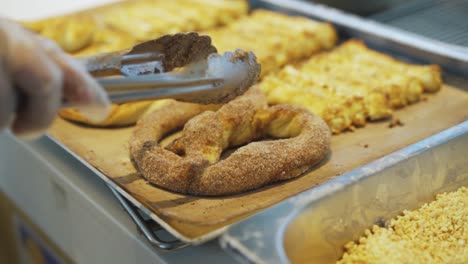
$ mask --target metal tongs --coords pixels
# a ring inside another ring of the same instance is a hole
[[[259,79],[260,67],[253,53],[239,50],[218,55],[216,49],[211,43],[210,37],[191,32],[163,36],[157,39],[138,44],[130,49],[97,55],[97,56],[82,58],[88,71],[95,77],[109,95],[112,102],[119,103],[142,100],[172,98],[183,101],[206,104],[213,103],[224,103],[243,93]]]

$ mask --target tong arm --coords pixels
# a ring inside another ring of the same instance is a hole
[[[120,103],[132,101],[149,100],[168,98],[183,99],[200,93],[204,93],[211,90],[215,90],[224,85],[224,80],[221,78],[189,78],[172,74],[157,74],[153,75],[123,77],[107,78],[100,78],[98,81],[108,94],[112,102],[116,103]]]

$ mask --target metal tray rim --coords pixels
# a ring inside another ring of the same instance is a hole
[[[104,181],[110,188],[112,188],[136,206],[140,210],[146,214],[154,220],[169,232],[184,242],[188,242],[193,244],[197,244],[197,240],[192,240],[179,233],[179,232],[166,223],[165,221],[155,214],[153,213],[137,200],[126,191],[123,189],[97,169],[90,164],[81,157],[64,145],[58,140],[49,134],[44,135],[50,140],[59,146],[67,152]],[[224,228],[218,231],[223,233]],[[220,234],[215,233],[215,236]]]
[[[399,150],[358,168],[357,168],[307,191],[303,192],[259,213],[230,226],[224,234],[220,238],[220,244],[230,254],[237,258],[247,259],[248,262],[259,263],[266,263],[261,260],[243,244],[232,233],[247,226],[255,226],[254,222],[266,221],[263,219],[256,219],[274,211],[280,213],[275,215],[276,219],[268,218],[270,222],[281,219],[282,223],[276,227],[277,229],[273,231],[275,239],[273,246],[276,251],[279,263],[289,263],[286,253],[281,243],[283,240],[286,229],[291,220],[295,218],[303,209],[309,205],[346,188],[368,177],[371,177],[374,173],[393,166],[401,162],[449,141],[462,136],[468,133],[468,120]],[[242,257],[235,253],[241,253]]]
[[[328,21],[336,25],[354,29],[364,33],[376,36],[382,39],[387,39],[397,41],[412,46],[417,47],[425,51],[441,55],[445,57],[456,59],[468,63],[468,48],[450,44],[436,40],[407,31],[389,26],[379,22],[357,16],[353,14],[347,13],[337,9],[320,4],[307,2],[299,0],[262,0],[259,2],[265,2],[283,8],[314,16],[323,20]]]
[[[277,237],[275,245],[282,263],[289,263],[285,250],[281,243],[284,237],[286,229],[289,223],[303,211],[308,205],[314,201],[317,201],[342,190],[349,186],[356,184],[360,181],[368,177],[372,177],[377,172],[393,166],[401,162],[433,148],[468,133],[468,120],[459,124],[413,144],[393,153],[376,160],[368,164],[349,172],[348,173],[330,181],[332,185],[336,179],[337,182],[347,182],[343,185],[340,185],[334,190],[320,197],[312,199],[298,207],[295,208],[287,218],[284,224],[280,226],[277,232]]]

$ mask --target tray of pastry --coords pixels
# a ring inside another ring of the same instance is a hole
[[[150,101],[113,105],[108,120],[95,124],[73,109],[63,110],[48,134],[51,140],[63,147],[105,181],[119,194],[177,238],[191,244],[198,244],[220,235],[228,226],[298,194],[460,123],[467,119],[468,94],[460,88],[466,87],[465,76],[459,75],[468,65],[468,55],[445,49],[437,43],[327,8],[299,1],[223,1],[197,0],[195,6],[185,5],[181,16],[168,16],[166,27],[156,28],[166,16],[160,14],[154,22],[138,10],[144,8],[159,12],[176,12],[171,3],[186,1],[155,1],[143,0],[126,2],[69,15],[79,21],[84,13],[94,21],[91,41],[70,53],[78,55],[115,49],[113,38],[124,35],[125,45],[172,32],[196,30],[209,35],[220,52],[239,48],[253,51],[262,65],[262,74],[258,84],[246,94],[223,106],[215,105],[202,106],[166,100]],[[78,33],[72,29],[84,23],[70,24],[53,18],[49,20],[24,23],[47,37],[48,26],[65,28],[70,39]],[[118,22],[127,12],[134,22]],[[134,25],[135,35],[129,37],[133,31],[125,28]],[[106,12],[112,11],[111,20],[106,20]],[[451,86],[452,80],[457,81],[457,87]],[[186,22],[174,21],[175,17]],[[139,27],[143,33],[136,33]]]

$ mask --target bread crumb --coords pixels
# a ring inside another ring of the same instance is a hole
[[[468,228],[468,187],[462,187],[455,192],[439,194],[433,202],[423,205],[420,209],[413,211],[404,211],[402,215],[390,220],[386,228],[375,225],[370,229],[366,230],[358,242],[350,241],[345,246],[345,252],[342,258],[336,263],[454,263],[468,263],[468,251],[465,244]]]
[[[392,119],[389,124],[389,128],[392,128],[398,126],[404,126],[404,123],[398,118],[392,118]]]

